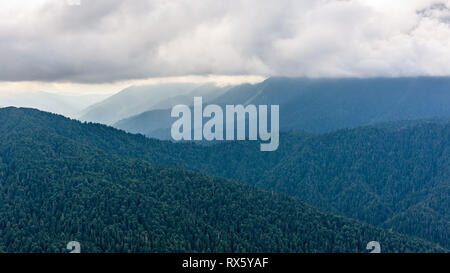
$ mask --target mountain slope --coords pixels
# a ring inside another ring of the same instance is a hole
[[[320,208],[330,212],[356,218],[379,226],[430,240],[449,248],[449,190],[450,128],[448,122],[431,122],[423,121],[400,123],[338,131],[326,134],[294,133],[281,135],[279,148],[276,152],[264,153],[259,152],[259,142],[232,142],[204,147],[190,143],[178,144],[133,135],[97,124],[68,123],[64,118],[36,111],[27,116],[29,125],[38,124],[49,133],[57,134],[89,146],[124,157],[143,159],[153,163],[184,168],[218,177],[222,177],[258,185],[260,187],[297,196]],[[10,115],[5,124],[14,124],[23,122],[21,116]],[[15,111],[34,111],[19,109]]]
[[[450,185],[450,124],[425,123],[396,130],[369,128],[354,130],[344,130],[307,139],[301,146],[296,146],[290,156],[279,161],[274,168],[266,172],[257,184],[265,188],[290,193],[323,209],[365,221],[366,222],[436,241],[445,246],[450,245],[450,216],[449,211],[450,197],[449,193]]]
[[[450,78],[419,77],[415,78],[323,79],[289,78],[270,78],[261,83],[253,85],[247,84],[231,88],[228,92],[211,102],[219,105],[234,104],[276,104],[280,105],[280,127],[281,131],[302,130],[321,133],[343,128],[352,128],[385,122],[431,118],[450,118]],[[136,133],[141,133],[151,137],[160,137],[162,131],[165,139],[170,139],[170,126],[175,120],[170,117],[170,108],[165,111],[149,111],[116,123],[115,127]],[[163,113],[164,122],[156,123],[152,121],[160,119]]]
[[[80,119],[84,121],[98,122],[104,124],[112,124],[117,121],[150,110],[170,108],[174,105],[190,101],[185,97],[191,97],[198,94],[210,99],[212,99],[221,94],[230,87],[221,87],[211,84],[176,83],[161,84],[138,86],[133,86],[125,89],[101,102],[88,107],[80,115]]]
[[[28,109],[0,108],[0,227],[2,231],[0,238],[1,249],[8,252],[62,252],[69,240],[77,240],[81,242],[83,252],[317,252],[365,252],[366,242],[373,240],[381,241],[383,252],[401,252],[444,251],[425,241],[390,232],[351,220],[326,214],[292,197],[266,192],[244,184],[226,180],[212,178],[199,174],[174,168],[158,167],[143,160],[121,157],[104,151],[82,139],[106,127],[80,123],[50,114]],[[66,135],[80,136],[79,141]],[[111,134],[111,143],[116,138]]]
[[[158,109],[147,111],[131,117],[120,120],[112,125],[114,126],[131,133],[140,133],[160,139],[170,139],[168,125],[172,123],[174,120],[171,116],[171,107],[180,104],[192,106],[194,96],[201,96],[205,104],[212,101],[217,97],[226,92],[231,87],[220,87],[209,85],[204,85],[197,88],[188,94],[171,97],[165,100],[161,101],[157,104]],[[147,129],[143,130],[142,125],[145,124]]]
[[[112,125],[114,127],[125,131],[131,133],[136,133],[143,134],[147,136],[163,140],[171,140],[170,131],[170,125],[177,119],[171,118],[171,109],[164,109],[162,110],[155,110],[147,111],[137,115],[127,118],[120,120]],[[143,124],[146,124],[144,128]]]

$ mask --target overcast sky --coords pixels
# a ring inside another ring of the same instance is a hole
[[[81,6],[68,5],[66,0],[0,0],[0,81],[9,82],[4,85],[15,86],[36,81],[44,85],[63,82],[67,84],[101,84],[141,79],[195,75],[244,75],[330,77],[353,76],[361,77],[382,76],[450,75],[450,1],[414,0],[350,0],[346,1],[274,0],[223,1],[193,0],[81,0]]]

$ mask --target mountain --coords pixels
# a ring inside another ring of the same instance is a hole
[[[258,150],[259,143],[234,143],[214,145],[205,150],[201,157],[203,162],[195,161],[190,167],[208,174],[246,182],[268,190],[285,193],[299,198],[326,211],[360,220],[375,225],[407,234],[422,237],[448,248],[450,244],[450,216],[448,208],[450,193],[450,122],[437,123],[424,121],[402,126],[371,126],[353,129],[345,129],[323,134],[297,133],[281,134],[280,139],[280,147],[276,152],[262,153]]]
[[[68,94],[61,94],[39,91],[41,92],[4,92],[0,93],[0,107],[6,107],[10,106],[35,108],[54,113],[61,114],[68,117],[76,117],[79,112],[90,105],[104,99],[107,95],[99,94],[86,94],[82,95]]]
[[[219,87],[213,84],[176,83],[168,83],[164,84],[147,85],[139,86],[134,86],[127,88],[112,96],[96,104],[90,106],[80,113],[80,120],[87,121],[96,122],[104,124],[112,124],[122,119],[150,110],[170,108],[174,105],[179,104],[188,104],[190,100],[186,99],[198,94],[212,99],[222,94],[228,87]]]
[[[302,129],[314,132],[326,132],[342,128],[353,128],[361,126],[393,121],[432,118],[450,118],[450,78],[417,77],[419,78],[384,78],[362,79],[340,79],[314,80],[308,83],[305,93],[295,100],[291,101],[284,106],[284,112],[280,113],[280,123],[287,129]],[[281,113],[290,113],[285,116]]]
[[[127,118],[121,120],[113,124],[113,126],[131,133],[139,133],[157,138],[166,140],[170,139],[170,130],[168,126],[175,120],[171,116],[171,108],[178,104],[182,104],[192,106],[194,96],[201,96],[204,103],[208,103],[214,101],[214,99],[227,92],[231,87],[228,86],[224,87],[219,87],[212,85],[204,85],[195,89],[191,92],[185,95],[181,95],[173,97],[160,101],[157,105],[159,109],[155,110],[146,111],[140,114]],[[145,124],[145,128],[143,128],[143,124]]]
[[[69,122],[63,118],[36,111],[31,114],[22,114],[27,118],[9,118],[8,124],[13,128],[14,124],[24,122],[40,126],[35,130],[59,136],[122,158],[133,158],[160,165],[186,169],[215,177],[220,177],[248,183],[270,191],[281,192],[304,200],[330,213],[344,215],[388,229],[423,238],[449,248],[449,194],[450,124],[446,122],[422,121],[387,124],[344,130],[323,134],[315,134],[303,132],[294,132],[280,135],[280,147],[276,152],[264,153],[259,152],[259,143],[251,142],[229,142],[221,144],[202,146],[191,143],[175,143],[146,138],[141,135],[134,135],[98,124],[85,124],[77,122]],[[32,110],[17,109],[11,112],[32,111]]]
[[[232,88],[226,93],[210,102],[220,105],[235,104],[275,104],[280,105],[280,129],[284,131],[295,130],[305,130],[311,132],[322,133],[344,128],[353,128],[385,122],[431,118],[450,118],[450,78],[426,77],[411,78],[319,79],[295,78],[270,78],[261,83],[253,85],[245,84]],[[140,133],[152,137],[170,138],[170,126],[176,119],[170,117],[170,108],[165,111],[148,111],[115,123],[114,127],[136,133]]]
[[[200,147],[145,139],[98,124],[88,124],[32,109],[0,108],[0,229],[0,249],[6,252],[63,252],[68,241],[75,240],[80,241],[83,252],[325,252],[366,252],[365,247],[370,240],[381,241],[383,252],[424,252],[445,250],[429,242],[378,228],[353,220],[324,213],[297,199],[286,195],[268,192],[246,184],[207,176],[178,168],[152,164],[148,161],[119,155],[125,144],[134,145],[136,140],[154,144],[147,147],[158,154],[168,147],[188,151]],[[95,138],[107,132],[109,136],[107,142],[118,150],[102,147],[102,140]]]
[[[264,188],[288,193],[298,197],[325,210],[361,220],[365,222],[435,241],[446,247],[450,246],[450,216],[448,208],[450,193],[450,123],[443,124],[424,123],[393,130],[371,127],[349,130],[342,130],[305,139],[300,145],[290,145],[291,154],[280,159],[271,170],[264,172],[256,183]]]
[[[164,109],[170,109],[174,106],[178,104],[191,105],[193,104],[193,97],[200,96],[204,99],[202,100],[207,103],[212,101],[216,98],[222,95],[228,91],[228,90],[233,87],[229,86],[217,86],[213,84],[204,84],[194,89],[190,92],[188,94],[180,95],[174,97],[170,97],[162,100],[158,102],[155,109],[163,110]]]
[[[180,146],[173,146],[136,136],[131,145],[121,138],[118,150],[104,139],[108,139],[109,131],[93,138],[100,142],[95,144],[109,150],[116,150],[122,155],[140,158],[169,165],[174,165],[219,177],[223,177],[255,184],[266,189],[284,192],[301,198],[325,210],[355,218],[376,225],[418,236],[437,242],[446,247],[450,248],[450,232],[448,210],[436,206],[440,204],[449,204],[448,193],[449,157],[449,122],[407,121],[321,134],[299,133],[282,134],[279,148],[276,152],[260,153],[257,143],[236,142],[217,145],[205,148],[187,144]],[[422,211],[426,217],[416,217],[418,211]]]
[[[171,118],[171,109],[165,109],[163,110],[154,110],[145,112],[129,118],[123,119],[113,124],[114,127],[125,131],[131,133],[137,133],[145,135],[151,137],[163,140],[171,140],[170,129],[170,125],[177,119]]]

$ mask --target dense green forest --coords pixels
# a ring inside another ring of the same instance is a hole
[[[448,243],[448,220],[449,124],[424,123],[383,128],[373,127],[342,131],[321,135],[294,133],[282,135],[281,148],[276,152],[261,154],[256,143],[229,143],[205,147],[193,144],[176,144],[133,135],[100,124],[85,124],[56,115],[30,109],[0,108],[0,230],[0,249],[7,252],[61,252],[69,240],[80,240],[84,251],[143,252],[211,252],[364,252],[368,241],[377,240],[381,242],[383,252],[436,251]],[[295,196],[334,213],[350,216],[387,228],[383,229],[321,211],[299,200]],[[423,237],[434,243],[396,233],[388,229]],[[259,186],[202,175],[199,171],[217,177],[231,178]],[[257,187],[275,190],[265,192]]]

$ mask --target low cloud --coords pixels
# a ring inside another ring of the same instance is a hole
[[[265,0],[221,1],[187,0],[174,1],[158,0],[81,0],[81,6],[69,6],[65,0],[41,1],[30,8],[28,1],[16,0],[9,8],[18,12],[0,13],[0,81],[36,81],[90,83],[112,82],[153,77],[165,77],[218,74],[226,75],[299,76],[322,77],[354,76],[358,77],[383,76],[450,75],[450,2],[406,0],[392,1],[364,1],[360,0],[336,1]]]

